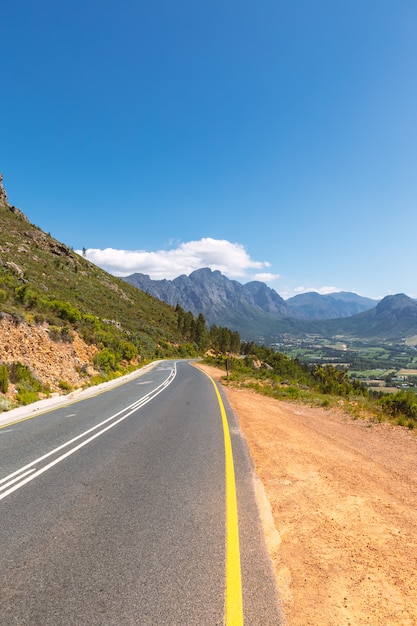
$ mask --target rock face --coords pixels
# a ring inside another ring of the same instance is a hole
[[[8,208],[17,216],[21,219],[29,223],[29,221],[27,217],[21,210],[14,206],[9,204],[7,194],[2,182],[3,180],[3,176],[0,172],[0,206],[4,206]]]
[[[152,280],[146,275],[137,273],[124,278],[126,281],[173,306],[177,304],[196,315],[202,313],[209,324],[230,325],[230,317],[225,316],[226,312],[245,312],[246,316],[267,313],[282,317],[298,316],[297,312],[290,310],[277,292],[261,282],[253,281],[243,285],[236,281],[229,279],[217,270],[213,271],[207,267],[192,272],[189,276],[182,275],[173,280]]]
[[[0,317],[0,363],[9,364],[19,362],[29,367],[36,378],[44,385],[49,385],[52,392],[59,392],[61,380],[75,388],[81,386],[94,373],[93,366],[93,358],[98,350],[96,346],[88,345],[73,331],[72,336],[72,341],[67,343],[60,341],[53,341],[50,336],[50,329],[45,325],[36,325],[16,320],[12,316],[2,313]],[[12,400],[14,395],[14,387],[10,384],[7,396]]]
[[[0,172],[0,205],[10,206],[9,205],[6,190],[4,189],[3,182],[3,176]]]

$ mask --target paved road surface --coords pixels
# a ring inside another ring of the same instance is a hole
[[[252,466],[246,447],[227,402],[209,378],[186,361],[166,361],[119,387],[0,429],[0,626],[95,625],[238,625],[243,623],[264,626],[282,624],[270,562],[265,548],[252,489]],[[232,460],[227,455],[227,438],[230,434]],[[232,508],[237,500],[237,520]]]

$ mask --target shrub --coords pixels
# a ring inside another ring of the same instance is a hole
[[[32,403],[38,400],[39,398],[38,394],[36,391],[28,389],[25,388],[18,391],[16,398],[18,404],[23,405],[27,405]]]
[[[65,326],[61,328],[56,326],[49,326],[49,336],[51,340],[56,342],[63,341],[61,342],[71,343],[74,339],[71,330],[70,326]]]
[[[94,356],[93,361],[94,365],[99,369],[104,371],[115,370],[117,369],[118,361],[116,356],[109,348],[105,348]]]
[[[49,337],[51,340],[52,341],[59,342],[61,339],[61,331],[59,327],[53,325],[49,327]]]
[[[138,350],[136,346],[130,342],[124,341],[123,341],[120,346],[121,350],[122,359],[129,361],[130,361],[137,357],[138,355]]]
[[[10,379],[13,384],[18,384],[24,382],[32,382],[34,379],[29,367],[20,363],[21,362],[14,362],[10,367]]]
[[[39,294],[26,284],[25,285],[21,285],[15,288],[15,297],[16,301],[22,304],[27,308],[35,308],[38,304],[39,298]]]
[[[390,394],[382,397],[380,403],[387,412],[394,417],[400,416],[404,416],[408,418],[417,419],[417,398],[411,391],[407,390],[408,391],[400,391],[394,394]]]
[[[11,401],[6,398],[2,397],[0,397],[0,412],[7,411],[12,407],[12,405]]]
[[[33,375],[29,367],[18,362],[12,364],[10,367],[10,381],[17,385],[17,400],[19,404],[28,404],[38,399],[38,392],[43,391],[42,385]]]
[[[9,380],[9,374],[7,366],[3,364],[4,365],[0,365],[0,392],[5,394],[8,390]]]
[[[81,312],[74,306],[70,303],[57,300],[54,300],[49,303],[49,305],[55,312],[60,318],[70,323],[74,323],[79,322],[82,318]]]
[[[74,340],[73,333],[72,335],[71,328],[68,326],[64,326],[61,330],[61,340],[64,342],[68,343],[72,343]]]

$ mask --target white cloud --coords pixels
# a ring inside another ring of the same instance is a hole
[[[209,238],[204,238],[200,240],[181,243],[174,249],[152,252],[141,250],[137,251],[119,250],[111,248],[101,249],[88,248],[85,252],[86,258],[115,276],[125,276],[136,272],[147,274],[154,280],[163,279],[172,279],[182,274],[188,274],[197,269],[208,267],[213,270],[218,270],[230,278],[239,279],[271,281],[280,276],[267,272],[253,273],[253,270],[262,270],[271,266],[269,262],[251,260],[243,245],[225,240],[220,240]],[[78,255],[83,251],[77,250]]]
[[[253,280],[261,281],[262,282],[269,283],[280,278],[280,275],[278,274],[269,273],[265,272],[266,273],[258,273],[253,276]]]
[[[303,293],[314,292],[318,293],[322,295],[326,295],[332,293],[343,291],[342,289],[332,286],[325,286],[317,288],[318,287],[310,287],[306,288],[306,287],[301,286],[294,289],[294,295],[300,294]]]

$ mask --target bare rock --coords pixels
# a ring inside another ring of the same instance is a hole
[[[0,206],[2,205],[9,208],[14,214],[22,220],[29,223],[29,220],[25,214],[18,208],[14,206],[9,204],[7,194],[5,189],[3,185],[3,176],[0,172]]]
[[[6,190],[4,189],[2,181],[3,181],[3,176],[0,172],[0,205],[10,206],[9,205]]]

